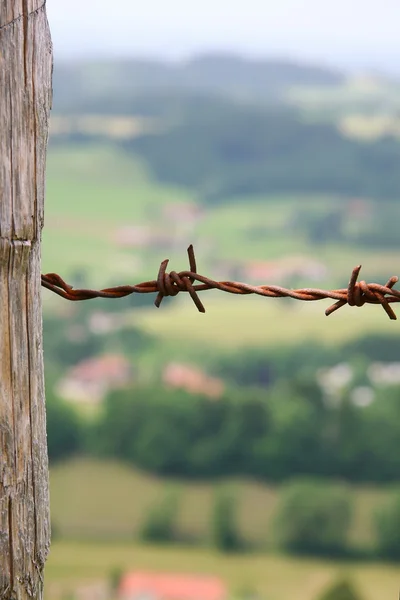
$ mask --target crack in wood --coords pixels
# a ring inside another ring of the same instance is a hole
[[[12,500],[10,495],[8,503],[8,515],[9,537],[9,566],[10,588],[10,594],[11,596],[14,586],[14,566],[13,543],[13,523],[12,504]]]
[[[0,235],[0,241],[4,241],[9,243],[10,245],[18,242],[22,244],[30,245],[36,240],[32,239],[28,239],[20,238],[17,236],[13,237],[9,237]]]
[[[29,19],[28,4],[28,0],[22,0],[23,4],[22,20],[23,40],[23,48],[24,62],[23,60],[24,68],[24,79],[25,87],[27,86],[28,64],[28,23]]]
[[[27,341],[28,371],[28,393],[30,429],[31,430],[30,437],[30,443],[31,461],[32,467],[31,472],[33,496],[34,500],[33,507],[34,533],[33,554],[35,558],[37,554],[37,539],[38,535],[37,526],[36,488],[35,471],[35,467],[34,448],[33,444],[35,433],[33,425],[32,404],[32,392],[31,369],[33,369],[33,365],[31,365],[31,341],[30,339],[32,335],[29,318],[29,307],[28,303],[29,295],[28,277],[26,280],[26,304],[25,308]]]
[[[14,184],[13,175],[14,171],[13,148],[13,139],[12,128],[10,128],[10,136],[9,147],[11,179],[10,185],[11,207],[11,213],[12,217],[11,230],[12,238],[15,234],[14,206]],[[9,76],[9,109],[10,113],[11,123],[13,122],[13,108],[12,91],[12,87],[11,70]]]
[[[34,192],[34,212],[35,218],[33,226],[34,228],[34,239],[36,239],[38,232],[38,221],[37,217],[38,211],[37,212],[38,200],[38,190],[37,181],[38,183],[37,172],[38,167],[37,160],[37,150],[38,130],[38,126],[37,121],[38,117],[36,111],[33,117],[33,135],[34,139],[33,150],[34,154],[33,161]],[[32,93],[32,100],[34,105],[36,105],[36,92],[35,69],[35,55],[36,49],[35,42],[35,38],[33,38],[32,43],[32,69],[31,73]]]
[[[5,29],[14,25],[24,18],[28,19],[32,16],[43,10],[46,5],[46,0],[38,7],[38,8],[31,12],[27,14],[23,11],[21,14],[16,17],[11,21],[2,25],[0,25],[0,31],[4,30]]]

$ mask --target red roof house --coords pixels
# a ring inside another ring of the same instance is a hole
[[[164,369],[162,376],[164,384],[169,387],[185,389],[188,393],[195,394],[199,393],[211,398],[218,399],[224,393],[224,382],[216,377],[209,376],[201,370],[195,367],[179,363],[169,363]]]
[[[87,358],[71,368],[66,375],[58,384],[57,391],[62,398],[78,401],[98,402],[112,389],[122,388],[128,385],[132,379],[132,375],[130,363],[123,355],[117,354],[106,354],[101,356]]]
[[[168,573],[156,573],[136,571],[127,574],[121,579],[118,596],[122,600],[224,600],[227,596],[227,591],[223,581],[216,577],[211,576],[188,575]]]

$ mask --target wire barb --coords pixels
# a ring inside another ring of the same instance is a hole
[[[205,308],[199,297],[197,292],[215,289],[229,293],[244,295],[254,294],[266,297],[289,297],[303,301],[313,301],[330,298],[336,301],[325,311],[327,317],[345,305],[361,307],[365,304],[380,304],[391,320],[398,319],[390,304],[400,302],[400,291],[393,288],[400,278],[396,276],[391,277],[385,285],[374,283],[368,284],[364,281],[358,281],[361,265],[354,268],[347,288],[327,291],[320,289],[308,288],[293,290],[273,285],[266,285],[254,286],[244,283],[226,281],[218,282],[197,273],[196,261],[193,247],[191,244],[187,250],[189,262],[189,270],[180,272],[172,271],[168,273],[167,268],[170,259],[162,260],[156,280],[141,283],[133,286],[127,285],[104,289],[99,291],[88,289],[75,289],[64,281],[59,275],[52,273],[41,276],[42,286],[70,301],[80,301],[95,298],[120,298],[135,293],[156,293],[155,306],[159,307],[164,297],[169,296],[175,296],[181,292],[188,292],[199,312],[205,313]]]

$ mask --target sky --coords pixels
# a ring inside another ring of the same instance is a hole
[[[400,73],[400,0],[159,0],[47,0],[47,11],[51,29],[56,60],[75,57],[135,56],[161,58],[168,60],[185,59],[197,53],[220,51],[236,52],[251,57],[280,57],[336,66],[350,70],[369,69]]]

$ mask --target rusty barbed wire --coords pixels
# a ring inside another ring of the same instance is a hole
[[[321,289],[307,288],[293,290],[274,285],[263,285],[255,286],[244,283],[227,281],[218,282],[197,273],[196,261],[193,246],[188,247],[189,270],[177,272],[175,271],[167,272],[169,259],[162,261],[156,280],[145,282],[135,285],[126,285],[103,289],[98,291],[90,289],[75,289],[64,281],[60,276],[54,273],[45,274],[41,276],[42,286],[70,301],[80,301],[95,298],[120,298],[135,293],[156,293],[155,305],[159,307],[164,297],[169,296],[175,296],[181,292],[188,292],[199,312],[205,313],[205,308],[199,297],[198,292],[215,289],[229,293],[241,295],[255,294],[266,297],[288,297],[303,301],[315,301],[328,298],[336,301],[325,311],[326,317],[345,305],[361,307],[365,304],[380,304],[391,320],[398,319],[390,304],[400,302],[400,291],[392,288],[400,279],[396,276],[391,277],[384,285],[362,281],[358,281],[361,265],[354,268],[347,288],[326,291]]]

